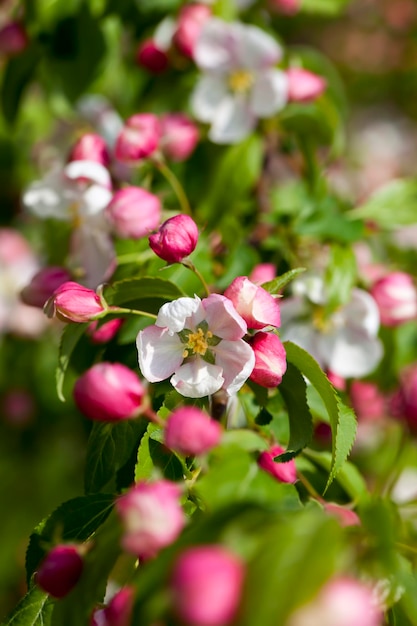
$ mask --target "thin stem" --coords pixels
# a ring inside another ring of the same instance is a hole
[[[154,423],[163,428],[165,423],[163,419],[158,416],[152,409],[148,408],[143,414],[144,418],[145,417]]]
[[[321,502],[323,501],[323,499],[318,493],[308,480],[302,473],[298,471],[297,475],[300,481],[304,486],[310,495]]]
[[[181,208],[182,212],[188,215],[192,215],[192,211],[186,194],[183,187],[178,179],[171,169],[167,166],[165,162],[159,159],[155,159],[153,162],[162,175],[164,176],[171,186],[177,198]]]
[[[202,274],[201,273],[189,259],[184,259],[181,264],[185,267],[191,270],[198,278],[202,284],[207,296],[211,294],[210,290]]]
[[[106,313],[117,314],[121,313],[122,314],[130,314],[147,317],[154,320],[157,318],[157,315],[147,312],[139,310],[130,309],[119,307],[115,307],[111,306],[106,312]]]
[[[117,257],[117,261],[118,265],[132,263],[141,263],[150,259],[155,258],[155,253],[151,250],[147,250],[140,253],[130,253],[121,255]]]

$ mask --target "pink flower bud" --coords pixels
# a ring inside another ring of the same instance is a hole
[[[21,291],[21,299],[26,305],[43,308],[46,302],[52,295],[59,286],[66,282],[70,281],[71,276],[65,268],[56,266],[52,266],[50,267],[45,267],[36,274],[34,276],[29,284]]]
[[[409,274],[401,272],[393,272],[377,280],[372,288],[371,293],[377,303],[379,310],[382,324],[390,327],[398,325],[417,317],[417,292],[412,278]]]
[[[322,77],[302,68],[293,67],[288,69],[286,72],[288,80],[288,97],[290,101],[297,102],[309,102],[314,100],[320,96],[325,90],[327,85],[326,80]]]
[[[106,142],[100,135],[92,133],[86,133],[76,142],[72,149],[69,157],[69,161],[83,161],[85,160],[99,163],[105,167],[109,167],[110,159],[108,148]]]
[[[128,552],[145,559],[154,557],[162,548],[171,544],[180,534],[185,524],[185,516],[180,504],[181,488],[176,484],[163,479],[152,483],[138,483],[117,500],[116,506],[124,527],[124,534],[122,540],[122,546]]]
[[[187,159],[195,149],[199,139],[199,132],[195,123],[187,116],[181,113],[169,113],[161,117],[161,148],[168,159],[175,161],[182,161]]]
[[[158,147],[160,135],[160,129],[158,117],[151,113],[140,113],[128,118],[123,128],[117,138],[115,148],[115,157],[121,161],[128,162],[134,162],[149,157]]]
[[[273,10],[285,15],[292,15],[297,13],[300,8],[301,0],[269,0],[269,7]]]
[[[68,594],[75,586],[81,575],[83,568],[83,560],[80,554],[78,546],[68,544],[66,545],[59,545],[55,547],[49,552],[41,563],[39,568],[35,576],[36,584],[49,594],[56,598],[61,598]]]
[[[377,385],[373,383],[356,380],[352,382],[350,389],[350,397],[352,405],[360,421],[361,420],[372,420],[380,418],[386,413],[386,402]]]
[[[251,380],[260,385],[269,388],[273,388],[280,384],[287,367],[285,349],[277,335],[271,333],[259,331],[250,339],[250,343],[255,355],[255,365],[250,376]]]
[[[410,428],[413,432],[417,432],[417,364],[413,364],[402,371],[400,377],[400,388],[397,394],[395,394],[396,414],[400,416],[404,417]]]
[[[117,318],[104,323],[100,326],[98,326],[98,322],[97,320],[91,323],[88,327],[86,331],[90,338],[93,344],[98,344],[107,343],[113,339],[124,322],[125,319]]]
[[[4,25],[0,30],[0,54],[11,56],[18,54],[26,48],[28,44],[28,39],[26,31],[22,24],[15,22],[11,22]]]
[[[130,626],[131,622],[131,615],[133,607],[134,595],[134,591],[133,587],[124,587],[114,595],[107,606],[101,609],[95,610],[90,622],[90,626]]]
[[[145,189],[138,187],[130,186],[121,189],[115,193],[111,201],[106,209],[106,215],[116,235],[121,238],[129,238],[138,239],[148,235],[150,231],[155,230],[159,225],[161,218],[161,204],[159,198]]]
[[[105,311],[99,297],[94,291],[75,282],[69,281],[64,283],[54,291],[53,295],[48,299],[44,309],[48,317],[57,317],[63,321],[82,322],[92,321],[98,315]]]
[[[261,329],[269,325],[278,327],[280,324],[280,311],[277,299],[270,294],[263,288],[254,284],[245,275],[235,278],[223,294],[231,300],[235,308],[245,321],[250,329]]]
[[[249,276],[249,278],[254,284],[259,285],[273,280],[276,276],[276,269],[274,264],[270,263],[262,263],[255,266]]]
[[[173,40],[178,50],[185,56],[192,58],[194,50],[195,44],[199,36],[204,23],[211,17],[211,10],[207,5],[196,3],[183,6],[178,16],[177,27]]]
[[[0,263],[7,265],[11,265],[27,259],[28,258],[32,258],[32,252],[29,244],[23,236],[18,231],[11,228],[0,228]]]
[[[285,449],[278,445],[274,445],[267,451],[262,452],[259,456],[257,461],[259,466],[280,482],[293,483],[296,481],[296,468],[294,458],[286,462],[275,462],[274,458],[285,452]]]
[[[198,230],[197,226],[192,218],[183,214],[181,214],[168,219],[162,224],[157,232],[149,237],[149,243],[152,250],[161,258],[169,263],[181,262],[186,257],[194,251],[198,241]]]
[[[167,447],[178,452],[186,456],[203,454],[218,444],[221,438],[222,430],[219,424],[198,408],[185,406],[176,410],[172,413],[167,421],[165,428],[165,443]]]
[[[241,596],[245,571],[244,564],[238,557],[222,546],[216,545],[190,547],[180,555],[173,569],[171,583],[173,594],[174,609],[182,621],[189,626],[225,626],[231,623],[237,612]]]
[[[355,526],[361,524],[360,519],[356,513],[350,509],[335,503],[324,502],[323,504],[325,511],[334,517],[336,517],[342,527]]]
[[[147,39],[140,44],[136,53],[136,61],[138,65],[143,67],[153,74],[163,73],[167,69],[169,62],[167,53],[157,46],[156,42],[152,39]]]
[[[323,587],[316,598],[296,611],[289,620],[288,626],[309,626],[313,625],[350,626],[381,626],[383,622],[383,616],[373,591],[369,586],[352,578],[340,577],[332,580]]]
[[[334,387],[339,390],[344,391],[346,390],[346,379],[330,370],[328,370],[326,374],[329,380]]]
[[[74,400],[80,411],[88,418],[99,421],[114,421],[132,418],[137,416],[143,403],[145,392],[143,385],[137,375],[128,367],[119,363],[100,362],[94,365],[83,374],[77,381],[74,387]]]

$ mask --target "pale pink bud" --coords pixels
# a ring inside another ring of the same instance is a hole
[[[92,133],[86,133],[78,139],[72,149],[69,157],[69,161],[86,160],[101,163],[104,167],[108,167],[110,160],[108,148],[106,142],[100,135]]]
[[[324,78],[305,69],[296,67],[291,67],[286,72],[288,80],[288,97],[290,101],[297,102],[309,102],[314,100],[322,94],[326,88],[327,84]]]
[[[350,509],[335,503],[331,503],[325,502],[323,504],[325,511],[334,517],[336,517],[342,527],[344,527],[360,525],[360,519],[356,513]]]
[[[161,258],[169,263],[181,262],[186,257],[193,252],[197,244],[199,235],[197,226],[192,218],[183,214],[181,214],[168,219],[162,224],[157,232],[149,237],[149,243],[152,250]]]
[[[138,239],[147,235],[158,227],[161,219],[161,202],[157,196],[140,187],[130,186],[121,189],[115,193],[111,201],[106,209],[106,215],[115,234],[121,238],[129,238]]]
[[[339,390],[344,391],[346,390],[346,382],[345,378],[342,377],[330,370],[328,370],[326,374],[329,380],[334,387]]]
[[[209,417],[206,413],[195,407],[186,406],[176,410],[171,414],[166,423],[164,440],[167,447],[185,456],[202,454],[208,451],[220,442],[222,431],[220,424]]]
[[[61,598],[68,594],[76,585],[81,575],[83,568],[83,559],[79,551],[79,546],[67,544],[56,546],[49,552],[41,563],[35,577],[36,584],[49,594],[56,598]]]
[[[275,387],[280,384],[287,367],[285,349],[278,336],[272,333],[259,331],[249,341],[255,355],[255,365],[250,376],[251,380],[264,387],[271,388]]]
[[[57,266],[51,266],[42,269],[34,275],[31,281],[21,292],[21,299],[26,305],[43,308],[46,302],[52,295],[59,286],[66,282],[69,282],[71,277],[69,273],[65,268]]]
[[[90,622],[90,626],[130,626],[134,599],[134,587],[124,587],[114,595],[107,606],[101,609],[95,610]]]
[[[124,527],[124,533],[122,539],[122,546],[128,552],[145,559],[152,558],[163,548],[171,544],[180,534],[185,524],[185,516],[180,503],[181,490],[179,485],[165,480],[161,480],[151,483],[138,483],[116,501],[116,506]]]
[[[260,263],[255,266],[249,276],[249,278],[254,284],[259,285],[273,280],[276,276],[276,268],[274,264],[270,263]]]
[[[134,162],[149,157],[158,147],[160,135],[160,129],[158,117],[151,113],[138,113],[127,119],[123,128],[117,138],[115,148],[115,157],[121,161],[128,162]]]
[[[136,53],[136,61],[138,65],[143,67],[153,74],[158,74],[163,72],[167,69],[169,62],[167,53],[159,47],[153,39],[147,39],[140,44]]]
[[[56,289],[52,296],[48,299],[44,309],[48,317],[57,317],[63,321],[82,322],[92,321],[97,316],[104,312],[104,308],[96,292],[75,282],[69,281],[64,283]]]
[[[301,4],[301,0],[269,0],[269,7],[273,10],[285,15],[292,15],[298,12],[300,8]]]
[[[223,294],[231,300],[235,308],[245,321],[249,329],[261,329],[269,325],[278,327],[280,324],[280,311],[278,301],[263,288],[254,284],[245,275],[235,278]]]
[[[0,228],[0,262],[6,265],[10,265],[25,260],[29,257],[32,257],[32,252],[29,244],[23,236],[18,231],[11,228]]]
[[[196,3],[183,6],[178,16],[177,27],[173,40],[178,50],[185,56],[192,58],[195,45],[204,24],[211,16],[211,10],[207,5]]]
[[[392,272],[378,280],[372,287],[371,293],[377,303],[379,310],[382,324],[388,326],[396,326],[417,317],[417,292],[412,278],[409,274],[401,272]]]
[[[28,44],[28,39],[26,31],[22,24],[15,22],[11,22],[4,25],[0,30],[0,54],[2,54],[10,56],[18,54],[26,48]]]
[[[172,587],[174,608],[180,619],[190,626],[225,626],[231,623],[237,612],[241,596],[245,572],[245,567],[242,561],[234,554],[222,546],[216,545],[205,545],[187,549],[178,557],[172,572]]]
[[[124,322],[124,319],[118,318],[106,322],[99,326],[98,325],[98,319],[90,324],[89,325],[86,331],[90,338],[93,344],[98,344],[107,343],[113,339]]]
[[[145,393],[144,387],[135,372],[123,364],[117,363],[102,362],[94,365],[85,372],[76,382],[74,388],[74,400],[80,411],[88,418],[99,421],[114,421],[132,418],[137,416],[142,406]]]
[[[284,462],[275,462],[274,458],[285,452],[285,449],[278,445],[274,445],[267,451],[262,452],[259,456],[257,461],[259,466],[280,482],[293,483],[296,481],[296,468],[294,459]]]
[[[180,113],[170,113],[161,117],[161,142],[160,146],[166,156],[173,161],[182,161],[187,159],[195,149],[199,139],[199,131],[197,126],[187,115]]]
[[[360,420],[372,420],[380,418],[385,414],[385,408],[386,402],[378,387],[375,383],[356,380],[352,382],[350,389],[350,397],[352,405],[357,415]]]
[[[373,590],[367,585],[349,577],[341,577],[332,580],[323,587],[316,598],[306,605],[297,610],[289,620],[288,626],[311,626],[311,624],[323,626],[381,626],[383,622],[382,611],[378,605]]]

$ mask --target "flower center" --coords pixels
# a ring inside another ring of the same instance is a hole
[[[190,354],[197,354],[204,357],[209,346],[208,341],[210,339],[213,337],[213,333],[207,329],[205,334],[202,328],[198,328],[196,332],[190,332],[188,336],[185,350],[183,352],[183,358],[187,358]]]
[[[68,209],[71,219],[71,223],[73,228],[76,229],[81,227],[83,221],[79,211],[80,206],[80,202],[74,202],[69,205]]]
[[[245,93],[252,87],[254,80],[253,74],[247,70],[237,70],[230,74],[228,80],[228,84],[231,90],[235,93],[241,94]]]

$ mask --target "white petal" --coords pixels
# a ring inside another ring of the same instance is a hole
[[[352,297],[349,303],[344,307],[341,313],[345,321],[346,326],[362,331],[373,337],[377,335],[379,329],[380,321],[379,309],[373,297],[366,291],[359,289],[352,289]]]
[[[284,107],[288,98],[288,79],[283,71],[272,69],[260,73],[256,79],[251,93],[250,104],[252,111],[259,117],[268,117],[273,115]]]
[[[251,374],[255,364],[255,356],[251,347],[245,341],[241,340],[231,341],[223,340],[214,348],[216,364],[222,368],[224,379],[224,387],[229,395],[232,395],[239,390]]]
[[[175,373],[171,379],[171,383],[180,394],[186,397],[199,398],[211,395],[217,391],[222,387],[224,380],[222,373],[222,368],[216,365],[207,363],[199,358],[181,366]]]
[[[276,42],[274,38],[258,27],[239,23],[235,24],[237,45],[236,44],[237,54],[237,62],[238,66],[244,69],[251,69],[258,70],[273,66],[282,58],[283,54],[281,46]]]
[[[196,296],[193,298],[183,297],[163,305],[159,311],[156,322],[156,326],[168,328],[171,333],[176,333],[182,331],[186,326],[187,320],[193,327],[198,323],[204,319],[205,313],[200,299]],[[192,321],[187,319],[192,317]]]
[[[320,342],[320,335],[314,328],[311,322],[289,322],[281,326],[280,333],[280,337],[282,341],[291,341],[305,350],[318,362],[321,367],[324,367],[327,361],[327,354]]]
[[[67,181],[63,178],[61,170],[54,170],[47,175],[44,179],[35,182],[30,185],[24,193],[22,199],[24,206],[34,214],[44,219],[50,217],[63,220],[68,220],[70,216],[68,209],[69,205],[78,201],[79,197],[77,191],[72,184]]]
[[[368,375],[375,369],[383,355],[383,348],[379,339],[370,337],[365,333],[353,329],[345,328],[333,334],[321,335],[320,340],[321,352],[326,355],[326,359],[327,365],[332,372],[344,378],[361,377]]]
[[[230,299],[218,294],[212,294],[201,302],[205,310],[205,318],[208,324],[209,330],[215,335],[223,339],[234,340],[240,339],[247,331],[247,324],[235,309]]]
[[[221,76],[207,74],[201,78],[195,88],[191,98],[191,107],[196,118],[203,122],[210,122],[216,117],[216,112],[221,104],[228,95],[228,90],[226,80]]]
[[[250,110],[246,98],[242,97],[235,97],[230,95],[223,100],[216,112],[216,116],[213,122],[209,133],[209,137],[213,142],[221,144],[237,143],[250,134],[256,123],[256,118]]]
[[[83,160],[74,160],[67,164],[64,169],[64,173],[66,177],[72,180],[84,179],[102,186],[111,189],[111,178],[107,169],[101,164],[95,161]]]
[[[179,367],[183,360],[183,346],[178,336],[169,334],[167,329],[152,325],[139,332],[137,339],[137,345],[139,360],[139,366],[143,376],[150,382],[157,382],[165,379],[172,375]]]
[[[212,18],[205,23],[201,31],[196,43],[193,56],[196,63],[202,70],[212,70],[218,72],[227,72],[236,67],[236,25],[228,23],[216,18]]]
[[[85,215],[94,215],[104,210],[111,200],[113,195],[111,191],[106,188],[96,184],[94,184],[87,188],[83,194],[83,204],[80,211]]]
[[[93,227],[88,223],[84,223],[82,226],[74,231],[71,240],[71,246],[70,263],[71,265],[82,269],[85,275],[82,280],[83,284],[90,288],[94,289],[100,284],[110,277],[115,268],[115,252],[112,240],[106,231]]]

